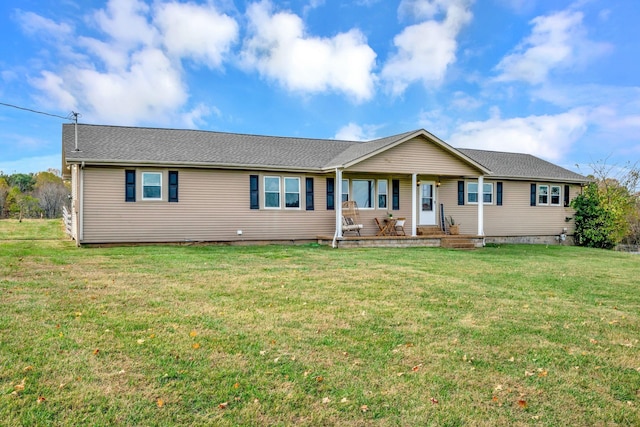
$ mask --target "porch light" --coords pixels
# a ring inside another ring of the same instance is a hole
[[[419,186],[421,185],[421,180],[418,179],[416,183],[418,187]]]
[[[441,185],[441,183],[439,179],[437,182],[436,180],[436,187],[440,187]]]

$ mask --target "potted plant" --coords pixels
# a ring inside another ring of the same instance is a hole
[[[459,233],[459,224],[456,224],[454,218],[451,216],[450,216],[446,219],[449,226],[449,233],[452,235],[458,235]]]

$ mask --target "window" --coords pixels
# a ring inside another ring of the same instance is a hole
[[[344,202],[349,200],[349,181],[345,179],[343,180],[342,181],[342,202]]]
[[[541,205],[548,205],[549,203],[549,186],[547,185],[539,185],[538,188],[538,204]]]
[[[265,200],[265,208],[280,208],[280,177],[274,177],[264,176]]]
[[[285,208],[300,208],[300,178],[284,177],[285,195]]]
[[[387,180],[378,180],[378,208],[381,209],[386,209],[387,207],[388,188],[388,184]]]
[[[483,203],[486,204],[493,204],[493,183],[483,183]]]
[[[561,195],[561,187],[559,186],[551,186],[551,205],[560,205]]]
[[[502,206],[503,204],[503,182],[497,182],[497,186],[496,191],[497,192],[496,197],[496,203],[498,206]]]
[[[178,202],[178,171],[169,171],[168,178],[169,176],[169,202]]]
[[[374,198],[374,180],[353,180],[352,183],[353,200],[356,202],[359,208],[373,208],[374,206],[373,202]]]
[[[478,183],[476,182],[470,182],[468,183],[467,184],[467,199],[468,203],[478,203]]]
[[[136,170],[125,170],[125,202],[136,202]]]
[[[162,173],[158,172],[142,172],[142,179],[143,190],[142,199],[144,200],[162,200]]]

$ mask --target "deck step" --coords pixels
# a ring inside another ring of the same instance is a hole
[[[435,226],[418,226],[417,229],[417,234],[423,236],[443,235],[444,234],[440,228],[441,227]]]
[[[476,248],[475,244],[471,239],[463,238],[443,238],[441,241],[441,247],[445,248],[467,250],[471,250]]]

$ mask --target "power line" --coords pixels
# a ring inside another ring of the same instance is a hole
[[[78,113],[73,113],[65,117],[58,115],[40,111],[35,110],[11,104],[0,102],[0,106],[1,105],[22,110],[30,112],[44,115],[59,118],[66,120],[72,120],[72,115],[77,121],[77,117]]]

